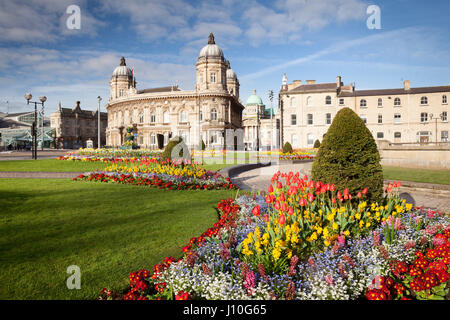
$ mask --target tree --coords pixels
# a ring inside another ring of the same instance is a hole
[[[293,152],[292,145],[288,142],[286,142],[283,147],[283,153],[291,153]]]
[[[321,144],[312,167],[312,179],[316,181],[321,181],[325,183],[334,183],[336,188],[342,192],[346,187],[353,196],[367,187],[367,196],[369,200],[377,201],[380,203],[383,197],[383,175],[382,168],[380,164],[380,156],[374,139],[371,133],[367,128],[361,118],[349,108],[343,108],[336,115]]]
[[[315,142],[313,147],[315,148],[319,148],[320,146],[320,141],[317,139]]]

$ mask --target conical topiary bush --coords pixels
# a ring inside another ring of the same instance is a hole
[[[348,108],[343,108],[336,115],[323,140],[317,153],[316,158],[312,166],[312,179],[316,181],[321,181],[325,183],[334,183],[337,189],[341,190],[348,189],[353,196],[367,187],[367,196],[369,200],[377,201],[380,203],[383,197],[383,175],[382,168],[380,164],[380,157],[375,140],[363,121],[355,112]]]

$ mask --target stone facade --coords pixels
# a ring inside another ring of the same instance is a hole
[[[211,33],[208,43],[201,51],[196,63],[196,84],[194,90],[182,90],[174,86],[137,90],[136,82],[131,69],[126,66],[125,58],[122,58],[121,63],[114,71],[110,81],[110,98],[106,107],[108,112],[108,125],[106,131],[106,142],[108,146],[119,147],[125,142],[126,128],[131,126],[136,137],[135,142],[141,147],[155,149],[164,146],[173,136],[180,136],[191,149],[200,145],[201,140],[210,148],[221,149],[225,147],[225,136],[227,128],[234,130],[242,128],[242,112],[244,108],[239,99],[239,82],[229,63],[224,57],[222,50],[215,44],[214,37]],[[242,144],[242,141],[235,141],[235,145]]]
[[[284,80],[279,94],[280,114],[282,124],[281,133],[282,143],[289,141],[294,148],[312,147],[316,139],[322,140],[336,114],[341,108],[348,107],[355,111],[366,123],[368,128],[376,140],[386,140],[393,143],[428,143],[432,142],[447,143],[450,126],[448,119],[450,91],[450,86],[411,88],[409,80],[404,82],[404,88],[372,90],[356,90],[353,84],[344,86],[340,76],[338,76],[336,82],[316,84],[314,80],[308,80],[303,84],[298,79],[289,84]]]
[[[56,148],[73,149],[77,149],[81,147],[86,147],[86,140],[92,140],[95,148],[97,148],[98,138],[98,111],[81,110],[80,101],[77,101],[74,109],[64,108],[59,104],[57,111],[51,114],[50,119],[50,126],[55,129],[55,138]],[[105,135],[105,131],[107,124],[107,113],[101,111],[100,116],[100,142],[103,147],[106,142]]]

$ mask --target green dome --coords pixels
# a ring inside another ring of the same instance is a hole
[[[247,99],[246,105],[264,105],[262,99],[257,95],[256,94],[256,90],[253,90],[253,94]]]

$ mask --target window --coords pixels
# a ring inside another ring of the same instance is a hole
[[[394,123],[397,124],[401,123],[401,114],[394,114]]]
[[[296,125],[296,115],[295,114],[291,114],[291,125]]]
[[[384,133],[382,132],[377,132],[377,139],[383,139],[384,137]]]
[[[382,124],[383,122],[383,118],[382,114],[378,114],[378,124]]]
[[[428,120],[428,114],[426,113],[421,113],[421,120],[419,121],[423,122],[427,122]]]
[[[443,113],[442,111],[441,118],[443,122],[447,122],[448,120],[447,113],[445,110]]]
[[[199,82],[202,83],[203,83],[203,74],[201,73],[199,77]]]
[[[150,117],[150,121],[151,123],[155,123],[156,121],[156,116],[154,112],[152,112]]]
[[[144,116],[145,115],[141,114],[139,116],[139,122],[142,123],[144,122]]]
[[[217,120],[217,111],[216,109],[212,109],[211,111],[210,118],[211,116],[211,120]]]
[[[184,130],[183,130],[179,132],[179,134],[183,141],[187,146],[188,143],[188,138],[189,136],[188,131]]]
[[[210,143],[213,144],[217,144],[218,142],[218,132],[216,131],[211,131],[210,138]]]
[[[215,83],[216,81],[216,74],[215,73],[211,73],[210,76],[210,81],[211,83]]]
[[[187,122],[187,113],[184,109],[182,112],[181,110],[180,117],[180,122]]]
[[[292,99],[291,97],[290,103],[291,107],[295,107],[296,101],[297,100],[293,97]]]
[[[367,101],[365,99],[361,99],[360,102],[360,107],[367,107]]]
[[[139,137],[138,142],[139,140],[139,145],[143,145],[143,137],[144,139],[143,134],[140,134]]]
[[[119,96],[124,96],[124,89],[120,89],[119,94]]]
[[[156,137],[154,133],[152,133],[150,139],[150,143],[151,145],[155,145],[156,143]]]
[[[344,98],[340,98],[339,101],[339,105],[344,105],[345,103]]]
[[[326,95],[325,104],[330,105],[331,105],[331,96],[327,96]]]
[[[307,114],[307,124],[309,125],[313,125],[313,114]]]
[[[422,96],[420,101],[421,105],[426,105],[428,104],[428,100],[426,96]]]
[[[441,142],[448,142],[448,131],[441,131]]]
[[[313,103],[312,98],[310,95],[307,99],[307,106],[312,106]]]
[[[298,136],[296,134],[292,134],[291,139],[292,145],[294,148],[298,147]]]
[[[444,95],[442,97],[442,104],[447,104],[447,97],[448,96]]]
[[[166,131],[166,133],[164,133],[164,141],[163,142],[165,146],[168,142],[169,140],[169,135]]]
[[[163,123],[165,124],[169,123],[169,112],[167,111],[166,110],[163,114]]]
[[[400,106],[401,104],[401,102],[400,97],[399,99],[398,97],[394,99],[394,106]]]
[[[382,107],[382,98],[378,98],[378,103],[377,101],[378,107]]]
[[[200,121],[203,121],[203,115],[201,110],[200,113]]]
[[[331,124],[332,120],[332,118],[331,113],[327,113],[326,116],[326,124]]]
[[[401,138],[401,132],[395,132],[394,134],[394,138],[398,139]]]
[[[427,143],[432,140],[432,133],[428,131],[419,131],[421,132],[417,132],[417,141],[420,143]]]
[[[360,115],[360,118],[363,120],[364,124],[367,124],[367,116],[365,115]]]
[[[314,135],[310,133],[307,136],[307,145],[310,146],[314,144]]]

